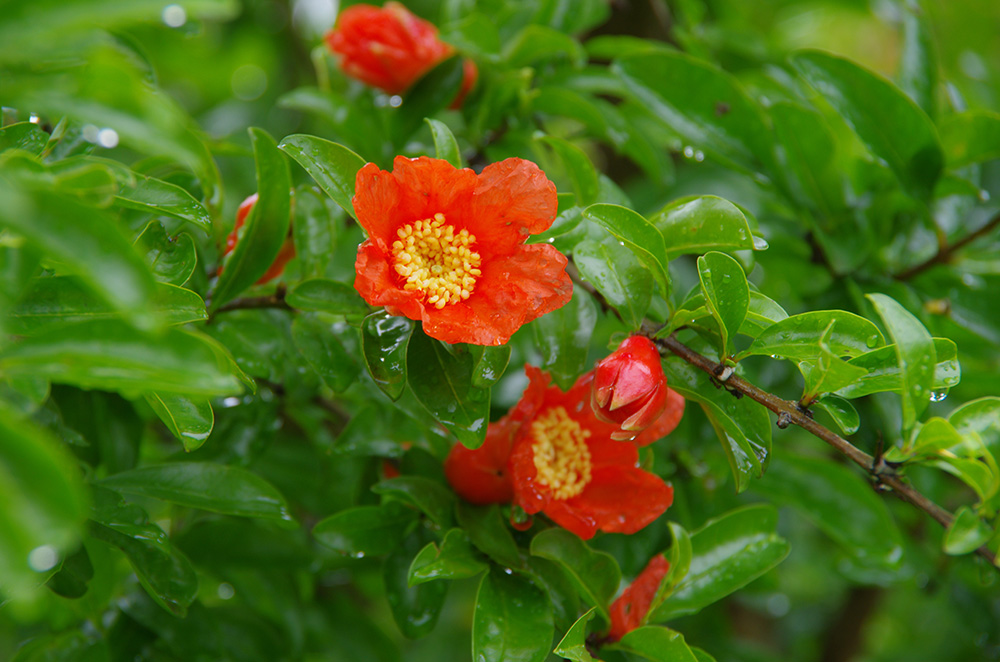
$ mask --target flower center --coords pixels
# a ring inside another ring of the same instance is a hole
[[[481,273],[481,256],[473,250],[477,238],[464,229],[456,233],[453,225],[446,223],[445,215],[438,213],[431,219],[419,220],[412,224],[407,224],[397,231],[398,239],[392,244],[392,253],[395,259],[394,269],[405,281],[404,290],[420,292],[426,297],[426,301],[439,309],[469,298]]]
[[[564,407],[552,407],[536,418],[531,424],[534,458],[538,483],[548,487],[553,498],[561,500],[570,498],[580,494],[591,479],[591,456],[585,440],[592,434],[581,427],[579,423],[570,418]]]

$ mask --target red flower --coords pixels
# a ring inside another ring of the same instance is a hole
[[[454,444],[444,465],[445,474],[450,484],[457,494],[470,503],[481,505],[496,503],[507,503],[513,500],[513,487],[508,467],[513,438],[520,425],[509,415],[489,425],[484,444],[476,449],[470,450],[460,443]]]
[[[611,626],[608,638],[613,641],[618,641],[627,633],[641,626],[648,614],[649,609],[662,580],[668,572],[670,565],[664,556],[658,555],[653,557],[645,568],[629,587],[624,590],[621,596],[614,601],[610,608]]]
[[[684,413],[685,401],[683,397],[674,390],[667,388],[666,405],[661,415],[647,428],[638,435],[633,441],[637,446],[642,447],[655,442],[671,433],[678,425]]]
[[[290,234],[285,240],[271,265],[255,284],[260,285],[266,283],[281,275],[287,263],[296,256],[293,239]],[[226,245],[223,252],[223,257],[228,256],[236,247],[239,236],[239,232],[243,226],[248,215],[258,200],[258,194],[254,193],[243,201],[238,209],[234,228],[227,238]],[[221,275],[223,268],[221,264],[216,274]]]
[[[529,234],[545,231],[555,219],[557,201],[555,188],[535,164],[515,157],[487,166],[479,176],[469,169],[456,169],[444,160],[422,157],[413,159],[397,156],[391,174],[370,163],[358,171],[353,202],[359,222],[370,237],[358,247],[355,287],[368,304],[385,307],[389,313],[423,321],[424,333],[446,342],[497,345],[505,343],[520,326],[569,302],[573,286],[565,270],[567,259],[550,244],[523,245]]]
[[[339,54],[341,67],[347,75],[391,94],[401,94],[436,65],[453,54],[456,49],[439,39],[434,25],[417,17],[398,2],[387,2],[383,8],[362,4],[350,6],[339,15],[337,27],[326,35],[325,39],[332,52]],[[474,62],[466,59],[462,87],[452,106],[457,108],[475,82],[478,75]]]
[[[529,514],[544,512],[550,519],[584,539],[592,538],[598,529],[606,532],[635,533],[656,519],[672,503],[672,488],[655,475],[638,468],[638,448],[634,443],[613,441],[610,434],[617,428],[597,419],[589,405],[593,373],[586,373],[567,393],[549,384],[550,377],[535,367],[526,366],[529,385],[514,411],[515,418],[522,421],[514,442],[509,464],[513,482],[515,502]]]
[[[611,437],[620,440],[630,440],[654,422],[664,410],[667,400],[667,384],[660,361],[660,354],[651,340],[643,336],[630,336],[621,343],[617,350],[597,364],[592,395],[592,405],[598,418],[620,427]]]

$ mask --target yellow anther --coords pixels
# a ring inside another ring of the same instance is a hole
[[[553,498],[561,500],[572,498],[582,492],[591,479],[591,456],[585,441],[591,434],[582,428],[579,423],[570,418],[564,407],[552,407],[537,417],[531,424],[532,446],[538,484],[548,487]]]
[[[477,277],[481,276],[481,259],[479,253],[474,251],[476,238],[465,229],[456,233],[453,225],[446,223],[445,215],[438,213],[431,219],[423,219],[399,228],[396,233],[399,239],[393,242],[394,271],[405,279],[403,289],[418,292],[426,296],[426,302],[440,309],[468,298],[474,289]]]

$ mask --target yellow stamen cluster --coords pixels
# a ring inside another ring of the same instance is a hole
[[[537,417],[531,424],[531,437],[533,441],[534,463],[537,473],[537,483],[547,486],[553,498],[561,500],[572,498],[582,492],[591,479],[591,456],[585,440],[592,434],[581,427],[579,423],[570,418],[563,407],[552,407]]]
[[[464,228],[456,234],[454,225],[447,224],[444,214],[438,213],[431,219],[419,220],[412,224],[407,224],[397,231],[398,240],[392,244],[392,253],[395,260],[394,269],[405,280],[404,289],[418,292],[426,296],[426,301],[439,309],[469,298],[481,273],[480,267],[481,261],[480,254],[472,250],[477,239]]]

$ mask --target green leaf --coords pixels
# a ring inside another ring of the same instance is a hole
[[[722,349],[725,356],[731,356],[736,351],[732,341],[745,319],[749,303],[749,286],[742,268],[737,261],[724,253],[711,252],[698,258],[697,263],[702,292],[705,298],[708,309],[719,325],[722,339]]]
[[[1000,487],[1000,476],[997,472],[995,463],[989,464],[978,459],[941,455],[938,459],[928,463],[958,478],[975,491],[979,500],[984,502],[990,500],[997,492]]]
[[[500,346],[487,346],[471,345],[467,346],[474,358],[474,365],[472,379],[472,386],[479,388],[488,388],[494,385],[503,375],[509,363],[512,349],[509,344]]]
[[[421,332],[412,335],[406,358],[407,370],[407,380],[415,396],[431,415],[455,435],[462,444],[470,448],[477,448],[483,443],[489,420],[490,390],[472,386],[473,357],[468,351],[453,354],[446,349],[441,342],[430,338]]]
[[[118,206],[176,218],[192,224],[208,234],[212,233],[212,223],[210,214],[200,202],[184,189],[173,184],[138,173],[129,171],[128,177],[119,179],[119,186],[115,199]]]
[[[963,436],[950,421],[938,417],[934,417],[921,424],[915,437],[905,450],[913,454],[930,456],[936,454],[940,451],[962,446],[964,441]]]
[[[824,352],[819,343],[825,337],[826,347],[838,357],[857,357],[885,344],[884,338],[876,325],[858,315],[840,310],[813,311],[789,317],[774,324],[761,332],[749,347],[738,354],[736,359],[741,360],[747,356],[764,355],[776,356],[795,361],[817,361]],[[833,328],[824,336],[831,323]]]
[[[17,149],[24,150],[36,156],[41,154],[48,142],[50,136],[37,123],[29,122],[19,122],[0,128],[0,152],[11,149]]]
[[[181,233],[173,238],[168,237],[164,228],[159,221],[151,221],[135,241],[134,246],[137,251],[144,256],[145,261],[157,281],[179,286],[183,285],[191,278],[197,263],[197,253],[193,238],[188,233]]]
[[[271,136],[261,129],[250,127],[249,132],[253,146],[256,165],[257,188],[259,197],[246,219],[239,241],[224,265],[212,295],[210,308],[214,311],[252,285],[265,274],[278,255],[289,233],[291,206],[290,196],[291,180],[287,162]]]
[[[697,662],[697,658],[687,645],[683,636],[678,632],[665,627],[653,626],[643,626],[629,632],[617,643],[609,647],[614,650],[623,650],[654,662]]]
[[[553,652],[564,659],[574,662],[598,662],[590,653],[586,646],[587,628],[595,613],[595,608],[592,608],[578,618],[556,646]]]
[[[819,408],[831,417],[844,435],[851,435],[857,432],[860,427],[860,418],[858,412],[850,402],[837,396],[827,394],[812,403],[812,408]]]
[[[354,152],[342,145],[310,135],[297,134],[286,137],[282,140],[279,148],[300,164],[329,196],[352,217],[357,218],[351,201],[354,194],[357,173],[365,164],[365,160]]]
[[[866,353],[851,359],[848,363],[865,369],[868,373],[857,382],[838,391],[838,395],[847,398],[856,398],[874,393],[889,391],[901,392],[904,386],[901,376],[900,367],[896,357],[896,345],[892,344]],[[935,359],[934,372],[931,388],[935,390],[946,389],[958,384],[960,380],[960,367],[957,358],[957,347],[953,341],[945,338],[933,338]]]
[[[956,510],[954,519],[947,529],[943,542],[943,550],[950,555],[959,555],[971,553],[989,541],[994,535],[993,531],[976,513],[970,506],[961,506]]]
[[[651,301],[653,280],[649,271],[630,250],[622,246],[618,242],[607,240],[600,243],[589,240],[577,244],[573,251],[573,261],[584,280],[592,283],[610,305],[617,310],[627,325],[634,329],[640,328],[647,312]]]
[[[542,357],[541,367],[550,372],[556,384],[567,391],[580,374],[584,372],[590,342],[597,320],[597,308],[591,296],[583,289],[574,287],[573,297],[568,304],[536,320],[533,325],[537,348]]]
[[[343,283],[324,278],[312,278],[298,283],[288,290],[285,301],[294,308],[302,310],[320,311],[337,315],[343,315],[351,317],[369,315],[370,309],[354,287]]]
[[[408,581],[411,586],[438,579],[461,579],[475,576],[488,569],[489,565],[483,559],[472,547],[465,532],[456,528],[448,531],[441,543],[440,548],[433,542],[429,543],[414,557],[408,572]]]
[[[621,573],[618,564],[610,554],[590,549],[588,545],[577,536],[561,528],[552,528],[541,532],[532,539],[530,547],[531,554],[556,562],[568,573],[580,596],[586,603],[595,608],[606,622],[610,624],[610,617],[607,610],[612,598],[617,591],[621,580]]]
[[[727,163],[751,172],[772,169],[771,133],[759,108],[734,77],[711,64],[679,52],[662,51],[629,56],[618,60],[611,69],[619,73],[632,95],[658,118],[679,134],[691,146]]]
[[[673,522],[668,522],[672,537],[672,542],[668,552],[664,554],[670,565],[667,573],[663,578],[650,604],[647,614],[654,612],[673,592],[675,588],[687,575],[690,569],[692,550],[690,535],[680,524]]]
[[[446,124],[438,120],[429,118],[424,119],[430,128],[435,147],[435,154],[436,158],[446,160],[456,168],[462,168],[462,159],[459,147],[454,135]]]
[[[395,478],[384,480],[372,486],[372,491],[377,494],[391,496],[415,507],[424,513],[433,521],[443,529],[447,529],[453,525],[453,512],[455,505],[455,498],[453,493],[438,482],[421,476],[400,476]]]
[[[954,169],[973,164],[1000,158],[1000,114],[990,111],[977,109],[952,115],[943,120],[939,129],[942,143],[949,169]]]
[[[898,76],[900,88],[931,118],[935,116],[937,90],[939,82],[938,70],[939,64],[935,47],[929,26],[929,18],[917,3],[904,3],[900,6],[902,17],[903,38]]]
[[[543,592],[528,580],[517,575],[509,575],[496,567],[482,579],[477,596],[473,617],[473,661],[478,662],[542,662],[548,655],[551,648],[553,632],[553,619],[551,605]]]
[[[649,622],[664,622],[684,615],[696,613],[746,585],[777,565],[787,556],[789,549],[788,543],[774,532],[778,514],[772,505],[757,504],[736,509],[709,521],[691,536],[692,556],[690,570],[669,599],[649,615]]]
[[[447,582],[435,582],[412,585],[407,582],[410,565],[419,544],[416,535],[412,535],[402,545],[390,552],[383,563],[383,578],[386,594],[386,598],[395,621],[401,632],[410,639],[420,638],[430,633],[435,627],[446,597],[449,585]]]
[[[857,381],[868,373],[865,369],[846,362],[831,350],[828,341],[836,322],[832,320],[818,341],[819,354],[815,359],[800,362],[798,366],[804,378],[805,383],[803,395],[799,402],[810,403],[819,395],[836,391]]]
[[[587,206],[597,201],[600,193],[600,184],[597,171],[587,154],[578,146],[564,139],[553,136],[542,136],[537,139],[551,148],[563,166],[570,180],[572,189],[580,206]]]
[[[299,316],[293,321],[291,330],[293,342],[300,353],[321,378],[326,386],[336,393],[342,393],[353,384],[360,373],[361,368],[353,357],[334,334],[329,324],[325,324],[319,319],[307,316]]]
[[[754,290],[750,290],[747,314],[739,331],[742,334],[755,338],[765,329],[778,322],[787,318],[788,316],[784,309],[770,298]]]
[[[304,278],[323,275],[333,260],[336,241],[341,233],[343,215],[341,209],[333,207],[335,203],[314,186],[301,185],[296,189],[294,197],[292,231],[296,257],[300,265],[301,273]]]
[[[537,4],[537,10],[533,17],[531,22],[547,25],[561,32],[569,34],[578,34],[603,23],[609,18],[610,8],[603,0],[543,0]]]
[[[88,592],[90,582],[93,578],[94,569],[86,547],[81,545],[77,550],[69,555],[62,563],[59,569],[49,580],[46,585],[51,590],[58,595],[72,599],[77,599],[84,596]]]
[[[920,196],[928,196],[943,169],[944,159],[935,128],[929,117],[908,97],[888,80],[843,58],[817,51],[801,51],[791,57],[792,65],[844,118],[873,153],[887,163],[907,189]]]
[[[890,336],[895,342],[897,360],[902,387],[901,392],[902,401],[903,429],[910,430],[929,404],[931,391],[934,379],[936,360],[934,341],[922,323],[892,298],[882,294],[866,294],[882,319]]]
[[[957,408],[949,415],[948,420],[958,431],[963,437],[974,436],[979,438],[987,448],[995,455],[1000,455],[1000,397],[991,396],[970,401]],[[938,352],[938,361],[942,355]]]
[[[459,524],[465,531],[473,545],[492,559],[503,566],[514,568],[522,566],[517,546],[496,505],[484,507],[474,506],[459,500],[456,513]]]
[[[786,168],[782,173],[782,177],[794,200],[808,209],[815,209],[821,216],[829,218],[833,212],[845,206],[842,177],[835,168],[837,145],[833,133],[819,113],[800,105],[781,101],[768,108],[778,143],[782,147]]]
[[[346,509],[322,520],[313,527],[313,536],[321,543],[339,552],[356,556],[375,556],[385,554],[394,549],[406,536],[411,524],[418,518],[416,512],[397,503],[388,503],[380,506],[364,506]]]
[[[148,393],[144,396],[148,404],[176,438],[181,441],[186,452],[191,452],[202,446],[211,433],[214,426],[214,415],[210,401],[204,398],[194,398],[174,393]]]
[[[767,241],[753,235],[747,216],[729,200],[713,196],[695,196],[682,198],[672,201],[650,220],[662,236],[668,260],[683,254],[700,254],[713,250],[763,250],[767,248]]]
[[[285,499],[277,489],[258,475],[240,467],[204,462],[176,462],[144,467],[116,474],[102,480],[101,485],[119,492],[164,500],[178,505],[231,515],[279,520],[293,521]]]
[[[389,398],[395,401],[403,394],[407,381],[407,349],[415,324],[407,318],[392,316],[380,311],[372,314],[365,318],[361,326],[362,348],[368,372],[375,383]]]
[[[799,457],[785,452],[772,463],[764,479],[754,484],[754,490],[775,502],[795,508],[824,532],[863,567],[877,567],[891,572],[900,569],[903,553],[902,536],[885,503],[856,471],[828,460]]]
[[[440,62],[418,79],[416,83],[403,94],[402,103],[392,116],[391,123],[391,132],[396,143],[401,145],[420,128],[424,118],[429,118],[450,105],[459,93],[464,76],[464,62],[462,56],[453,56]]]
[[[542,25],[528,25],[506,43],[502,55],[508,66],[514,69],[530,66],[542,61],[557,59],[567,59],[572,65],[581,66],[586,60],[586,54],[579,42],[567,35]]]
[[[663,237],[651,223],[638,213],[624,207],[608,204],[596,204],[588,207],[583,213],[586,218],[599,224],[621,242],[623,242],[652,273],[664,297],[669,293],[669,276],[667,270],[667,259]]]
[[[0,371],[9,375],[29,374],[81,387],[107,390],[172,392],[195,396],[233,395],[242,392],[238,370],[230,358],[220,353],[221,348],[208,338],[199,334],[173,329],[157,336],[147,336],[118,321],[104,320],[57,327],[0,350]]]
[[[76,459],[56,439],[0,402],[0,586],[7,597],[17,595],[44,581],[45,573],[57,565],[61,556],[71,551],[78,543],[87,511],[87,498]]]

